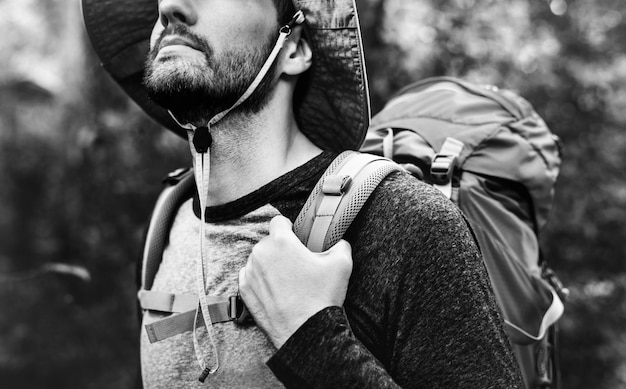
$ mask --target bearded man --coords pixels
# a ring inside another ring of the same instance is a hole
[[[353,0],[318,1],[314,0],[159,0],[142,87],[138,80],[137,55],[145,51],[146,22],[157,10],[153,0],[83,0],[87,28],[95,47],[110,73],[149,114],[189,141],[196,189],[176,210],[158,268],[139,292],[142,305],[141,358],[143,383],[146,388],[199,387],[353,387],[506,388],[521,387],[521,379],[485,269],[472,234],[459,211],[433,189],[401,172],[391,173],[377,186],[340,242],[321,254],[309,251],[292,231],[292,224],[327,168],[343,157],[342,151],[359,149],[370,117],[366,75],[356,8]],[[224,296],[240,296],[254,319],[253,325],[220,313]],[[191,311],[180,314],[182,305]]]

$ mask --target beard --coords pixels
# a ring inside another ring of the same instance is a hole
[[[230,108],[245,92],[252,83],[272,51],[277,35],[268,37],[266,44],[259,48],[248,50],[241,48],[229,49],[217,57],[206,41],[193,33],[184,25],[176,25],[164,30],[149,53],[146,63],[144,81],[150,99],[162,107],[171,111],[181,123],[206,123],[217,114]],[[236,108],[237,112],[245,114],[256,113],[267,105],[276,84],[274,80],[275,67],[274,63],[252,95]],[[182,36],[191,41],[204,56],[197,56],[192,59],[177,55],[163,55],[156,61],[161,40],[168,35]]]

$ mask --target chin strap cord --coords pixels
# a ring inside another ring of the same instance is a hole
[[[241,97],[229,108],[217,114],[208,122],[206,127],[209,129],[226,116],[226,115],[239,106],[251,96],[260,84],[274,62],[283,47],[285,42],[292,32],[294,27],[297,25],[301,25],[305,20],[305,14],[299,9],[294,15],[289,23],[280,28],[279,32],[279,36],[273,49],[259,72],[253,81]],[[190,123],[185,124],[181,123],[171,111],[167,111],[170,115],[179,126],[185,129],[194,131],[197,127]]]
[[[256,77],[241,97],[228,109],[217,114],[208,122],[206,126],[198,127],[190,123],[184,124],[180,122],[172,112],[168,111],[170,115],[179,126],[187,130],[191,152],[194,159],[194,171],[200,204],[199,250],[196,265],[196,290],[199,302],[195,315],[193,330],[193,341],[196,357],[202,371],[198,381],[204,382],[209,375],[217,372],[219,368],[219,357],[215,340],[212,321],[210,315],[206,296],[205,271],[205,238],[206,207],[208,200],[208,193],[210,173],[210,149],[212,142],[211,127],[222,119],[235,108],[239,106],[252,95],[268,72],[283,47],[285,42],[292,32],[295,26],[304,23],[305,17],[302,11],[297,11],[289,23],[280,28],[276,44]],[[207,364],[205,358],[211,355],[207,352],[203,352],[200,342],[197,336],[196,326],[199,321],[199,315],[202,315],[202,321],[210,339],[213,358],[215,362],[212,367]]]
[[[305,19],[304,15],[302,11],[298,11],[289,23],[281,28],[279,36],[273,49],[259,72],[244,94],[228,109],[214,116],[208,124],[209,128],[220,120],[231,111],[240,105],[252,95],[252,94],[260,84],[274,62],[280,51],[283,47],[286,40],[291,34],[294,26],[303,23]]]
[[[198,304],[195,315],[193,330],[193,343],[197,360],[202,370],[199,380],[203,383],[209,374],[214,374],[219,368],[219,357],[215,340],[212,320],[208,308],[207,294],[205,271],[204,264],[208,262],[205,247],[206,239],[205,232],[206,214],[205,210],[208,200],[208,192],[210,172],[210,148],[212,140],[208,127],[201,127],[194,130],[188,130],[189,142],[194,159],[194,173],[199,196],[200,208],[199,247],[196,264],[196,291],[198,295]],[[213,366],[209,367],[205,360],[208,353],[203,353],[197,335],[196,329],[200,313],[209,338],[214,362]]]

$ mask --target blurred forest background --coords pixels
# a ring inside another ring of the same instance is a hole
[[[135,306],[135,267],[145,226],[165,173],[190,162],[185,143],[157,126],[132,103],[101,69],[84,32],[78,0],[0,0],[0,10],[5,30],[0,39],[0,382],[1,388],[131,388],[136,374],[138,336]],[[546,257],[572,292],[561,327],[561,355],[563,388],[626,388],[626,167],[626,3],[622,0],[359,0],[374,110],[379,111],[389,95],[409,82],[434,75],[451,75],[515,90],[530,100],[564,144],[565,154],[553,217],[542,237]]]

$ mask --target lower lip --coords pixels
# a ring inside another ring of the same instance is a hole
[[[163,47],[159,50],[159,54],[162,53],[170,52],[187,51],[195,51],[195,52],[199,51],[189,46],[183,45],[169,45]]]

